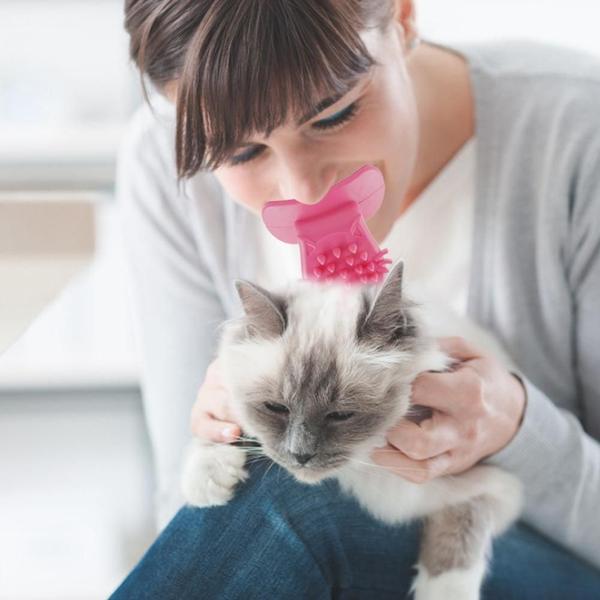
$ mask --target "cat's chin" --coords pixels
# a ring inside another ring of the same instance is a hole
[[[291,474],[299,481],[303,483],[315,485],[318,484],[325,479],[332,476],[333,473],[331,469],[317,470],[319,471],[308,469],[299,469],[295,470],[290,470]]]

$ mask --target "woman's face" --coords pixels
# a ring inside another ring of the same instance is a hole
[[[304,203],[317,203],[332,185],[367,163],[376,165],[382,172],[386,181],[385,214],[398,208],[409,185],[417,154],[418,122],[412,83],[409,77],[405,62],[402,28],[395,23],[384,33],[379,30],[370,31],[362,37],[368,49],[378,63],[345,95],[303,124],[291,120],[273,131],[268,137],[260,136],[248,139],[244,145],[234,151],[229,161],[215,169],[214,174],[231,197],[258,215],[267,201],[279,199],[294,199]]]

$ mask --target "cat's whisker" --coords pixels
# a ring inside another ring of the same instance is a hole
[[[242,436],[234,436],[232,439],[232,441],[251,442],[257,443],[256,442],[258,441],[254,438]]]
[[[246,462],[246,464],[254,464],[259,462],[260,461],[268,460],[269,458],[265,455],[261,456],[250,457]]]
[[[427,469],[421,468],[402,467],[398,467],[384,466],[373,463],[363,461],[353,458],[348,458],[349,462],[353,462],[359,464],[367,466],[386,470],[390,471],[417,472],[427,472]]]
[[[227,442],[213,441],[201,439],[196,440],[201,443],[202,446],[219,447],[231,445]]]
[[[412,429],[411,425],[406,424],[401,421],[392,426],[392,429],[403,429],[401,428],[408,429]]]
[[[249,459],[252,458],[259,456],[259,457],[266,456],[268,456],[261,450],[259,451],[244,452]]]
[[[261,479],[261,486],[266,476],[274,465],[276,464],[273,460],[263,475]]]
[[[232,442],[251,442],[255,444],[257,443],[257,439],[253,438],[241,436],[236,436],[230,441],[219,441],[199,440],[203,445],[217,447],[228,446],[232,445]],[[243,446],[236,446],[242,450],[246,450],[259,448],[261,447],[256,445],[254,446],[245,447]]]

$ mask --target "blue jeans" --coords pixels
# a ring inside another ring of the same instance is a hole
[[[408,596],[418,552],[419,524],[390,527],[382,524],[364,512],[354,499],[343,494],[335,481],[326,481],[318,486],[307,486],[296,481],[288,473],[271,463],[261,462],[250,465],[250,479],[238,488],[234,499],[225,506],[202,509],[185,507],[181,509],[134,569],[112,596],[111,600],[155,599],[160,600],[312,600],[331,599],[358,600],[397,600]],[[600,600],[600,573],[523,525],[519,524],[494,542],[493,557],[482,595],[485,600]]]

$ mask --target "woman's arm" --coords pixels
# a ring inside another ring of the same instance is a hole
[[[596,131],[590,128],[589,137],[598,139],[583,154],[572,200],[570,230],[564,254],[565,270],[573,301],[574,323],[571,339],[565,339],[564,344],[573,344],[579,409],[577,416],[559,407],[523,375],[519,374],[525,393],[521,402],[514,377],[496,361],[459,340],[447,340],[445,349],[464,363],[456,372],[440,374],[427,373],[417,379],[413,388],[413,402],[434,408],[433,417],[418,425],[404,421],[388,433],[388,447],[372,456],[378,463],[393,468],[405,469],[403,476],[423,481],[441,475],[461,472],[483,459],[515,474],[523,481],[525,489],[524,519],[544,534],[600,568],[600,442],[600,273],[600,125]]]
[[[585,432],[577,418],[571,413],[557,407],[540,391],[523,377],[527,393],[527,407],[521,428],[512,442],[488,461],[517,475],[525,483],[525,495],[524,520],[546,535],[600,568],[600,520],[598,516],[598,507],[600,500],[600,444]]]
[[[524,483],[525,495],[524,520],[549,537],[600,568],[600,520],[598,516],[598,504],[600,500],[600,444],[583,431],[581,424],[573,414],[557,407],[524,377],[520,377],[525,393],[523,397],[525,409],[519,428],[518,390],[521,385],[495,358],[480,352],[459,338],[441,340],[447,351],[463,362],[460,367],[449,373],[426,373],[417,378],[413,386],[412,402],[432,408],[432,416],[419,424],[404,420],[387,432],[387,447],[373,451],[372,457],[377,464],[384,466],[413,482],[422,483],[438,476],[461,473],[484,459],[518,476]]]
[[[141,362],[141,379],[145,412],[151,440],[158,485],[157,505],[160,525],[164,525],[180,505],[179,484],[182,452],[190,436],[190,412],[207,367],[214,357],[216,329],[225,317],[222,305],[214,290],[211,277],[197,248],[186,212],[189,200],[178,193],[171,150],[170,132],[144,106],[134,117],[119,153],[117,180],[117,195],[122,217],[122,230],[128,258],[137,339]]]
[[[597,141],[590,144],[582,159],[571,208],[571,229],[565,254],[566,272],[572,295],[575,327],[571,339],[565,339],[564,344],[573,344],[578,397],[581,423],[573,414],[559,408],[524,377],[528,400],[524,421],[515,439],[490,461],[517,474],[526,484],[525,518],[540,530],[596,565],[600,567],[600,443],[600,300],[600,138],[600,123],[596,121],[587,122],[589,139]]]

